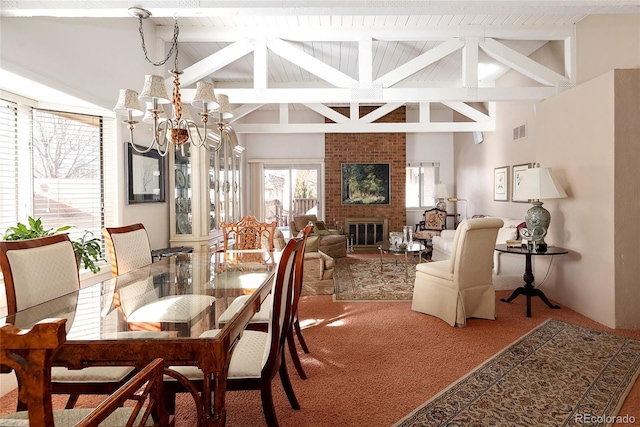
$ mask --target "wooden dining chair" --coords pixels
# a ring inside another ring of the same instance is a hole
[[[267,331],[245,330],[232,352],[227,377],[227,391],[248,390],[260,390],[263,410],[267,424],[269,427],[279,426],[273,404],[272,389],[272,379],[279,374],[283,387],[292,407],[296,410],[300,408],[288,375],[284,358],[284,347],[292,319],[292,302],[293,298],[295,259],[302,247],[303,238],[297,237],[289,240],[282,253],[271,292],[272,298],[271,317]],[[176,366],[169,368],[184,376],[200,390],[202,390],[203,374],[201,370],[192,366]],[[175,393],[186,391],[184,387],[174,379],[165,378],[165,395],[170,395],[175,402]],[[217,329],[204,332],[200,338],[215,336],[221,331]]]
[[[163,382],[164,360],[156,359],[141,370],[125,384],[104,400],[98,407],[91,409],[73,409],[53,410],[51,385],[52,363],[56,352],[66,341],[65,319],[47,319],[36,324],[30,330],[23,330],[11,324],[6,324],[0,328],[0,364],[3,368],[15,371],[20,386],[17,398],[27,410],[11,413],[0,418],[0,425],[28,425],[32,427],[70,426],[85,427],[102,425],[107,426],[168,426],[173,425],[173,417],[169,417],[163,404]],[[122,407],[128,401],[134,402],[133,405]]]
[[[295,336],[297,336],[304,353],[310,353],[303,336],[298,317],[298,303],[302,292],[303,278],[304,255],[307,239],[313,228],[313,225],[309,224],[299,232],[298,237],[303,239],[302,247],[298,252],[294,261],[294,285],[292,305],[292,324],[288,334],[287,341],[291,357],[297,372],[301,379],[308,379],[302,365],[295,344]],[[247,326],[249,330],[267,331],[270,320],[270,313],[272,302],[272,295],[270,294],[265,300],[260,309],[252,318]],[[237,312],[242,307],[249,295],[243,295],[234,299],[228,308],[220,316],[217,322],[221,325],[226,324]]]
[[[126,273],[132,270],[152,263],[151,248],[147,232],[143,224],[138,223],[130,225],[118,227],[107,227],[102,230],[109,253],[112,270],[112,276]]]
[[[259,221],[253,216],[245,216],[238,221],[233,223],[220,222],[219,226],[223,234],[223,251],[229,250],[232,242],[235,250],[251,250],[260,249],[273,250],[274,246],[274,236],[277,225],[275,221],[268,223]]]
[[[15,241],[0,241],[0,265],[4,278],[8,315],[12,315],[19,311],[78,290],[80,286],[77,263],[71,241],[65,233],[40,238]],[[63,367],[54,367],[52,371],[52,393],[57,394],[69,394],[67,408],[73,408],[80,394],[108,394],[120,387],[134,374],[134,367],[90,367],[79,370],[69,370]],[[19,410],[26,409],[20,406]]]

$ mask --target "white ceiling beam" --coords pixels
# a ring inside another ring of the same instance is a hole
[[[233,108],[233,113],[234,117],[229,120],[229,124],[235,122],[249,114],[261,108],[264,104],[245,104],[243,105],[237,106]]]
[[[357,86],[359,82],[347,75],[306,53],[298,49],[285,41],[278,39],[268,39],[267,46],[270,50],[283,58],[304,69],[337,87],[350,87]]]
[[[489,132],[495,130],[495,123],[487,122],[478,123],[474,122],[458,122],[402,123],[369,123],[350,122],[346,123],[299,123],[277,124],[259,123],[255,124],[251,123],[240,123],[234,124],[234,128],[237,133],[247,134],[270,133],[299,133],[303,134],[316,133],[419,133],[442,132],[472,132],[476,131]]]
[[[250,53],[254,50],[254,42],[246,40],[239,40],[202,60],[184,69],[184,73],[181,77],[181,83],[184,87],[190,85],[200,80],[214,72],[232,63]]]
[[[554,86],[560,83],[566,83],[569,81],[567,77],[563,76],[548,68],[493,39],[488,38],[478,44],[491,58],[503,63],[509,67],[538,82],[545,85]]]
[[[462,50],[462,83],[464,87],[471,88],[478,88],[478,45],[479,41],[478,37],[467,37],[465,40],[465,45]]]
[[[337,123],[347,123],[350,119],[342,114],[333,109],[332,109],[327,106],[323,104],[305,103],[304,105],[312,110],[325,117]]]
[[[361,40],[365,34],[374,40],[389,41],[443,41],[458,37],[471,31],[477,32],[481,31],[484,37],[490,37],[498,39],[523,40],[563,40],[572,36],[574,30],[572,25],[529,25],[517,26],[495,25],[475,26],[455,25],[442,27],[424,26],[392,27],[355,26],[351,27],[321,27],[317,26],[303,27],[263,26],[224,28],[216,28],[213,32],[209,27],[181,25],[179,38],[180,42],[231,42],[244,38],[277,38],[293,41],[327,41],[347,41],[356,42]],[[157,26],[156,37],[169,42],[173,36],[173,25]]]
[[[220,91],[228,95],[232,103],[259,103],[264,104],[295,103],[311,104],[318,103],[330,103],[328,104],[359,102],[369,104],[396,102],[406,103],[421,102],[440,102],[449,101],[472,102],[507,101],[538,101],[548,98],[557,94],[557,89],[553,87],[544,87],[514,87],[478,88],[471,96],[466,88],[384,88],[382,97],[378,99],[354,99],[352,90],[348,88],[269,88],[260,92],[260,98],[256,99],[256,90],[252,88],[221,88]],[[182,89],[183,99],[193,99],[196,89]]]
[[[367,114],[361,118],[360,117],[360,122],[367,123],[371,123],[381,118],[395,110],[405,104],[402,103],[388,103],[381,106]]]
[[[444,42],[424,53],[402,65],[381,77],[375,80],[375,83],[381,83],[385,88],[390,87],[402,80],[446,56],[462,48],[465,44],[458,39],[453,39]]]
[[[477,122],[490,121],[494,119],[486,114],[480,111],[465,103],[459,102],[442,102],[442,104]]]
[[[268,71],[267,69],[268,59],[266,42],[266,38],[255,39],[254,56],[254,68],[253,72],[254,78],[254,88],[261,89],[266,89],[268,85]]]

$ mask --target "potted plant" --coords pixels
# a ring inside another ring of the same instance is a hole
[[[78,266],[82,265],[94,273],[100,272],[100,268],[94,264],[101,259],[101,252],[100,239],[94,237],[92,232],[86,230],[81,238],[73,241],[72,242]],[[6,231],[3,240],[23,240],[48,236],[54,234],[66,231],[72,226],[66,226],[55,229],[44,229],[40,218],[36,219],[28,216],[28,226],[19,222],[13,227],[9,227]]]

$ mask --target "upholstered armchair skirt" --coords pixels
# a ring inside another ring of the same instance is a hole
[[[502,220],[494,218],[464,220],[457,229],[453,240],[452,257],[448,260],[426,263],[421,263],[416,266],[416,274],[412,304],[412,310],[439,317],[452,326],[466,326],[466,319],[470,317],[495,320],[495,290],[492,281],[492,261],[497,231],[503,224]]]

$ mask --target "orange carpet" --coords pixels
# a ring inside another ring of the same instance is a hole
[[[331,296],[308,296],[301,299],[299,311],[311,353],[300,357],[310,379],[300,380],[291,366],[289,372],[301,407],[300,411],[291,410],[278,379],[273,384],[277,417],[281,426],[302,427],[390,426],[443,389],[513,342],[549,317],[572,323],[640,339],[640,331],[610,330],[564,307],[558,310],[551,310],[537,298],[533,299],[531,318],[525,318],[525,299],[521,297],[508,304],[498,300],[510,295],[510,291],[496,292],[496,321],[469,319],[467,328],[452,328],[438,318],[410,311],[410,302],[333,302]],[[265,426],[258,392],[229,392],[227,396],[228,417],[227,427]],[[637,381],[620,410],[620,415],[630,414],[640,424],[640,386]],[[193,409],[186,395],[180,397],[177,418],[177,426],[193,426]],[[0,399],[0,414],[12,411],[15,406],[16,391]],[[81,397],[81,405],[95,405],[96,397]],[[56,407],[63,407],[64,399],[56,398]]]

